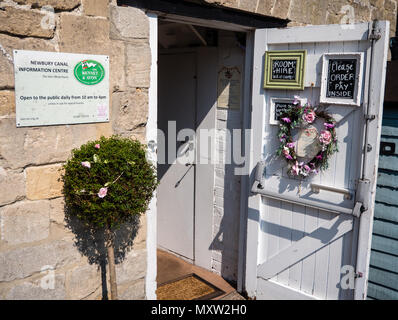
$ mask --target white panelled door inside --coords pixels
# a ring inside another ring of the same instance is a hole
[[[251,166],[254,173],[257,162],[263,161],[265,166],[262,192],[256,189],[257,181],[251,181],[252,192],[248,202],[248,211],[245,284],[248,295],[260,299],[363,299],[366,295],[366,284],[373,216],[373,208],[384,89],[384,80],[387,55],[389,26],[388,22],[370,23],[350,25],[330,25],[256,30],[254,43],[252,111]],[[275,155],[279,144],[277,136],[279,126],[271,122],[271,101],[276,98],[293,98],[296,94],[314,106],[320,105],[320,99],[324,56],[351,54],[362,59],[356,67],[361,68],[359,105],[335,104],[323,104],[336,120],[339,151],[331,157],[328,169],[301,181],[287,175],[286,162]],[[306,50],[307,56],[305,65],[304,90],[264,89],[265,52],[271,50],[299,50]],[[370,188],[367,194],[370,203],[367,210],[354,210],[356,204],[362,204],[358,190],[359,180],[369,182]],[[361,276],[354,279],[355,273]]]

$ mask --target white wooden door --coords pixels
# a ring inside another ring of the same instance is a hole
[[[347,26],[335,25],[299,27],[280,29],[264,29],[255,31],[252,106],[251,168],[254,172],[257,161],[264,161],[266,169],[263,191],[255,189],[257,183],[252,179],[253,193],[249,196],[248,207],[245,283],[247,295],[261,299],[360,299],[366,296],[366,284],[372,225],[374,196],[381,122],[385,72],[388,44],[389,22],[380,22],[377,27],[381,38],[373,41],[369,39],[372,32],[372,22]],[[305,98],[313,105],[319,105],[322,70],[322,58],[325,53],[363,53],[361,106],[329,105],[328,110],[337,121],[337,132],[340,150],[330,160],[329,169],[302,182],[290,178],[286,173],[286,161],[274,156],[279,142],[277,138],[278,126],[270,124],[271,97],[291,98],[295,95]],[[304,91],[264,89],[264,59],[266,50],[290,50],[307,49],[307,58],[305,70]],[[370,207],[358,218],[350,214],[359,198],[358,183],[360,178],[370,181]],[[343,276],[348,271],[343,266],[351,266],[364,276],[355,280],[355,290],[342,284]],[[351,200],[336,191],[346,190],[352,194]],[[320,193],[314,193],[310,184],[321,185]],[[365,114],[376,116],[373,120],[365,121]],[[369,151],[364,147],[365,143],[370,145]],[[330,192],[330,186],[336,190]],[[329,190],[322,189],[325,185]]]
[[[178,136],[182,129],[195,130],[196,79],[196,60],[195,53],[159,54],[158,66],[159,74],[158,128],[165,134],[165,141],[158,137],[158,178],[160,182],[157,197],[157,217],[158,243],[159,247],[166,249],[192,260],[194,259],[194,202],[195,168],[193,164],[195,158],[194,141],[194,135],[186,136]],[[164,159],[160,159],[159,155],[164,155]]]

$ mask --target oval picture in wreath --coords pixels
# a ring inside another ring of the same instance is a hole
[[[312,106],[308,103],[301,105],[300,98],[296,95],[292,106],[280,115],[280,126],[278,136],[280,143],[277,154],[284,157],[288,164],[288,174],[295,177],[305,178],[312,174],[317,174],[320,170],[324,170],[328,168],[328,163],[331,155],[338,151],[337,144],[338,143],[335,129],[336,123],[335,119],[324,109]]]

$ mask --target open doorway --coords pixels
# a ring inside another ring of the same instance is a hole
[[[232,283],[237,282],[241,185],[241,176],[234,174],[236,165],[230,157],[233,136],[232,130],[242,130],[243,88],[246,33],[223,30],[190,24],[159,20],[158,27],[158,148],[158,178],[160,183],[157,196],[157,230],[158,248],[168,252],[192,264],[216,273]],[[161,265],[158,265],[158,276],[162,277]],[[176,271],[176,278],[182,276]]]

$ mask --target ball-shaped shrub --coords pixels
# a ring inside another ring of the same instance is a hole
[[[99,140],[86,143],[79,148],[72,151],[72,156],[64,166],[64,173],[62,177],[64,185],[63,189],[66,205],[70,214],[75,215],[87,224],[96,227],[113,229],[128,221],[135,215],[145,213],[157,184],[156,174],[153,165],[147,161],[145,146],[138,141],[116,136],[108,138],[101,137]]]

